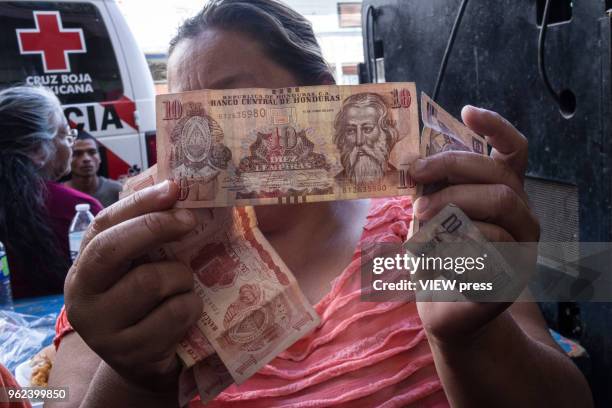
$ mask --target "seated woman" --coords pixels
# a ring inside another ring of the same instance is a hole
[[[538,241],[539,227],[525,200],[522,182],[527,160],[527,140],[506,121],[490,111],[467,107],[462,114],[467,126],[486,136],[495,149],[489,158],[461,152],[447,152],[417,162],[411,170],[413,178],[420,183],[450,182],[450,186],[416,202],[413,208],[408,197],[368,201],[350,201],[255,208],[261,230],[297,278],[302,289],[321,317],[321,325],[240,386],[231,386],[209,404],[213,407],[345,407],[542,406],[571,407],[592,405],[590,391],[582,375],[552,341],[536,304],[414,303],[360,303],[359,288],[360,245],[373,241],[401,242],[406,238],[413,211],[426,221],[451,202],[460,206],[490,240]],[[192,271],[177,262],[135,264],[131,262],[163,242],[171,242],[194,228],[196,220],[189,210],[175,210],[177,185],[167,182],[139,192],[101,213],[86,236],[82,255],[67,277],[66,311],[58,321],[58,351],[49,386],[70,386],[71,400],[67,407],[176,407],[180,364],[175,353],[177,345],[201,314],[203,304],[193,290]],[[332,84],[333,80],[309,23],[297,13],[274,0],[217,0],[181,27],[171,46],[168,67],[170,92],[232,88],[272,88]],[[191,407],[201,406],[195,399]]]
[[[0,91],[0,240],[6,245],[13,293],[15,298],[61,293],[70,262],[68,247],[68,233],[70,224],[75,213],[75,204],[89,203],[93,214],[97,214],[102,208],[99,202],[91,197],[55,182],[68,173],[70,168],[71,148],[74,136],[63,114],[59,100],[50,90],[40,87],[19,86]]]

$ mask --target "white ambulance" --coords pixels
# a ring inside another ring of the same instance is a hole
[[[95,136],[101,145],[102,174],[115,179],[141,171],[155,163],[155,123],[154,84],[143,53],[140,49],[114,0],[8,1],[0,0],[0,89],[19,84],[43,85],[52,89],[62,102],[65,114],[71,126]]]

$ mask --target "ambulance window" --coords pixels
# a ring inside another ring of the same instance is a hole
[[[123,94],[123,85],[114,49],[102,16],[96,6],[91,3],[45,2],[0,2],[0,89],[17,84],[35,84],[50,87],[58,96],[63,104],[72,104],[111,101],[121,98]]]

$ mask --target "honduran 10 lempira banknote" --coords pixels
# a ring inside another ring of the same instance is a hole
[[[470,152],[484,156],[488,156],[488,145],[485,138],[477,134],[447,112],[424,93],[421,93],[421,110],[423,125],[420,143],[420,157],[424,158],[450,151],[461,151]],[[433,183],[426,185],[418,185],[416,189],[416,197],[431,194],[446,187],[446,183]],[[415,217],[411,223],[410,236],[414,235],[422,227],[423,223]]]
[[[191,208],[296,203],[392,196],[414,194],[416,190],[407,171],[410,165],[419,155],[419,130],[415,83],[390,83],[353,86],[323,86],[274,89],[202,90],[177,94],[159,95],[157,101],[158,179],[172,179],[178,183],[181,192],[178,206]]]

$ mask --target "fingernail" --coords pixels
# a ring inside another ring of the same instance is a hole
[[[415,201],[414,205],[414,209],[417,214],[421,214],[425,212],[428,207],[430,202],[429,198],[425,197],[420,197]]]
[[[194,214],[188,209],[180,209],[175,211],[174,216],[178,221],[186,225],[193,226],[196,222],[196,220]]]
[[[427,166],[427,161],[422,159],[417,159],[413,164],[412,168],[413,170],[413,174],[417,174],[420,173],[425,170],[426,164]]]
[[[165,180],[165,181],[159,184],[155,185],[155,188],[158,192],[163,193],[167,193],[169,190],[170,185],[169,184],[168,180]]]
[[[483,112],[486,110],[472,105],[467,105],[463,108],[466,109],[475,110],[475,111],[479,112]]]

